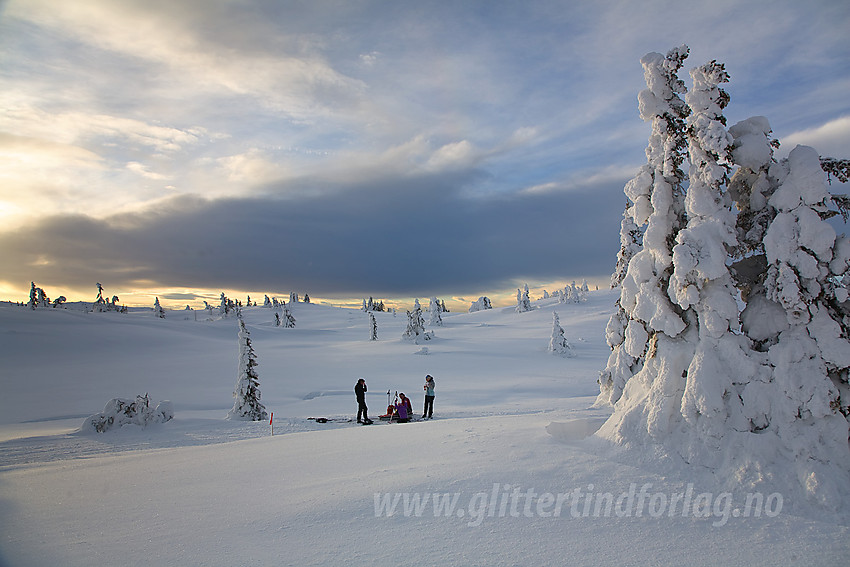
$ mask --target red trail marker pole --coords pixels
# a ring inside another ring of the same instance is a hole
[[[271,433],[272,437],[274,435],[273,418],[273,412],[271,412],[270,417],[270,421]]]

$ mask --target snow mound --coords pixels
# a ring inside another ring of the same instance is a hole
[[[118,428],[128,425],[134,425],[145,427],[150,424],[168,422],[174,417],[173,404],[169,401],[161,401],[155,408],[151,408],[149,395],[136,395],[135,400],[116,398],[109,401],[102,412],[87,417],[79,430],[84,433],[101,433],[114,428]]]
[[[601,417],[597,418],[587,418],[575,419],[564,422],[551,422],[546,427],[546,432],[559,441],[566,442],[582,440],[591,436],[598,430],[607,419],[607,417]]]

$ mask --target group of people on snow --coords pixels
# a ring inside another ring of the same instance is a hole
[[[413,413],[412,404],[409,398],[404,393],[400,393],[395,402],[388,407],[388,415],[402,421],[407,421],[412,418]],[[358,405],[357,420],[358,423],[367,424],[372,423],[368,416],[368,408],[366,404],[365,397],[367,390],[366,382],[364,378],[359,378],[354,389]],[[423,414],[421,419],[431,419],[433,416],[433,407],[435,395],[435,380],[430,374],[425,376],[425,383],[423,387],[425,398]]]

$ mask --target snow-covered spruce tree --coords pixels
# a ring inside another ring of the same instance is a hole
[[[219,311],[221,316],[226,317],[235,311],[236,307],[232,299],[227,298],[224,292],[222,292],[220,298]]]
[[[570,291],[569,294],[570,301],[576,303],[580,303],[583,299],[583,295],[579,286],[577,286],[574,280],[569,287]]]
[[[296,293],[297,292],[291,292],[290,295],[290,303],[298,303],[298,297]]]
[[[841,212],[843,196],[830,195],[827,188],[828,176],[818,170],[815,150],[798,146],[779,164],[773,158],[773,150],[779,143],[770,138],[771,130],[766,117],[755,117],[736,124],[729,130],[735,138],[733,157],[739,168],[729,185],[740,210],[738,217],[739,248],[733,269],[737,284],[748,305],[741,314],[742,328],[757,350],[765,355],[766,378],[751,382],[741,394],[750,430],[758,432],[760,439],[770,439],[793,463],[792,470],[807,494],[833,508],[850,499],[846,472],[850,466],[846,442],[846,418],[850,413],[850,389],[847,384],[848,342],[846,291],[836,283],[845,274],[850,256],[850,239],[836,235],[824,219]]]
[[[296,324],[296,320],[289,308],[289,305],[284,302],[282,306],[282,320],[285,328],[294,328]]]
[[[573,356],[572,346],[568,342],[565,337],[563,328],[560,325],[559,316],[558,312],[553,311],[553,324],[552,333],[548,347],[548,351],[554,354],[562,356],[571,357]]]
[[[639,315],[641,293],[654,284],[641,257],[656,244],[650,214],[642,251],[631,260],[621,295],[623,321],[614,326],[625,329],[620,347],[636,357],[638,371],[627,381],[613,414],[598,435],[625,445],[654,448],[654,452],[704,467],[732,487],[750,488],[767,482],[797,503],[808,500],[840,512],[850,500],[850,452],[842,392],[846,392],[850,358],[844,288],[835,286],[850,264],[850,241],[836,234],[825,220],[843,206],[831,195],[816,151],[798,146],[785,161],[774,163],[769,123],[762,116],[743,121],[726,132],[721,112],[728,99],[719,86],[726,78],[722,66],[712,62],[692,71],[694,87],[687,100],[692,112],[687,121],[690,169],[688,194],[685,203],[687,223],[675,236],[668,292],[683,328],[674,336]],[[631,348],[629,330],[635,322],[652,331],[642,361]],[[666,302],[652,303],[656,313],[669,313],[662,321],[672,322]],[[729,181],[729,165],[740,168]],[[627,301],[631,289],[636,301]]]
[[[260,401],[261,395],[259,388],[259,380],[255,367],[258,365],[249,332],[244,322],[240,317],[238,338],[239,342],[239,352],[238,375],[234,393],[235,403],[225,418],[233,420],[260,421],[267,419],[268,415],[264,406]]]
[[[691,110],[687,123],[690,168],[688,193],[685,201],[689,224],[677,235],[677,244],[673,249],[674,272],[670,282],[670,295],[683,310],[694,310],[696,321],[690,320],[691,326],[696,328],[694,355],[688,367],[681,399],[673,398],[685,423],[683,427],[690,438],[680,450],[689,462],[705,462],[705,455],[716,455],[729,430],[750,429],[744,422],[744,408],[739,392],[760,375],[759,357],[752,351],[750,341],[739,333],[738,293],[728,267],[729,251],[737,249],[736,220],[731,197],[726,191],[733,138],[726,130],[722,112],[730,98],[718,85],[729,81],[723,65],[713,61],[690,71],[694,86],[686,98]],[[673,422],[680,418],[674,414]]]
[[[92,311],[101,312],[108,310],[107,302],[103,295],[103,287],[101,283],[96,283],[96,287],[98,291],[94,305]]]
[[[768,266],[763,283],[764,296],[758,288],[742,316],[746,332],[761,339],[761,347],[766,350],[770,380],[751,384],[741,397],[748,403],[748,419],[761,430],[776,436],[780,446],[793,461],[797,478],[810,496],[826,506],[841,509],[850,499],[850,450],[848,446],[848,372],[850,361],[846,310],[836,295],[835,278],[845,275],[850,258],[850,244],[845,237],[837,238],[833,228],[823,219],[830,215],[830,195],[817,152],[809,147],[797,146],[783,162],[771,165],[769,173],[778,186],[767,202],[776,212],[764,235],[764,249]],[[781,319],[777,304],[784,311],[785,321]]]
[[[275,325],[276,327],[280,327],[281,325],[281,321],[280,314],[277,312],[275,312],[274,315],[275,321]]]
[[[271,300],[268,295],[265,295],[264,298],[264,303],[263,307],[266,308],[270,308],[272,307],[272,303]]]
[[[667,293],[672,267],[672,249],[677,233],[685,226],[684,185],[685,175],[681,168],[686,153],[685,122],[689,110],[680,96],[687,90],[677,74],[688,54],[687,45],[670,50],[666,55],[651,52],[641,59],[647,86],[638,96],[640,116],[652,126],[646,152],[647,162],[623,189],[632,204],[629,210],[637,227],[644,227],[642,247],[632,258],[622,282],[618,309],[607,326],[606,339],[612,351],[605,369],[599,374],[600,393],[596,404],[614,403],[619,400],[626,382],[643,371],[644,396],[659,404],[659,410],[649,416],[651,431],[660,433],[668,429],[667,420],[677,409],[669,392],[681,391],[684,385],[682,376],[690,361],[690,349],[685,338],[680,336],[687,326],[680,308],[672,303]],[[645,359],[654,359],[649,368],[644,365]],[[656,354],[661,354],[666,363],[661,365]]]
[[[159,297],[155,298],[155,303],[153,309],[154,315],[159,318],[165,318],[165,314],[164,311],[159,302],[158,298]]]
[[[442,322],[441,313],[442,309],[439,300],[433,296],[430,300],[429,309],[429,325],[433,327],[436,326],[442,326]]]
[[[373,313],[369,312],[368,314],[370,319],[370,341],[378,341],[378,335],[377,322],[375,317]]]
[[[31,288],[29,296],[29,300],[27,304],[30,308],[34,310],[38,307],[38,289],[33,281],[31,283]]]
[[[517,299],[516,312],[521,313],[531,311],[533,308],[530,300],[529,293],[528,285],[526,283],[521,291],[518,287],[517,292]]]
[[[642,233],[640,229],[634,220],[633,213],[630,209],[631,206],[627,200],[621,223],[620,236],[621,247],[617,255],[617,261],[615,269],[611,277],[611,288],[614,289],[620,286],[625,276],[631,258],[641,249]]]
[[[420,340],[431,340],[433,337],[433,333],[425,331],[425,325],[418,299],[415,302],[413,311],[407,311],[408,323],[402,337],[405,340],[418,344]]]
[[[29,300],[27,304],[31,309],[44,308],[50,306],[50,301],[44,290],[31,282],[31,288]]]

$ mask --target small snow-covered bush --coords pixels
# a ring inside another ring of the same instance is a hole
[[[151,408],[149,395],[136,395],[135,400],[116,398],[109,401],[102,412],[88,417],[81,427],[81,431],[92,433],[101,433],[111,429],[130,424],[144,427],[150,424],[168,422],[174,417],[173,404],[169,401],[161,401],[155,408]]]

